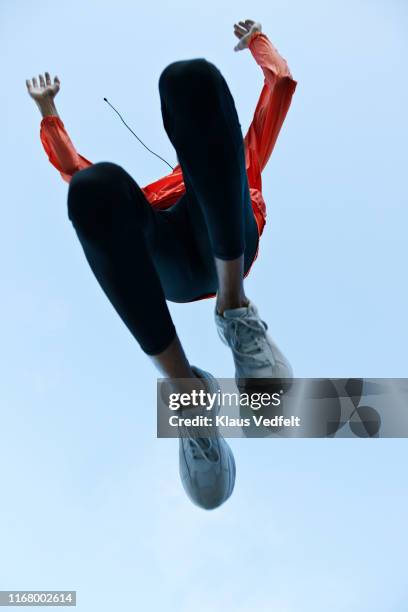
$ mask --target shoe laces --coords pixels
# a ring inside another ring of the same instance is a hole
[[[185,426],[179,427],[182,431],[180,437],[187,438],[187,443],[189,450],[194,460],[204,460],[208,463],[216,463],[219,459],[219,455],[212,439],[205,437],[194,437],[189,428]]]
[[[201,460],[203,459],[209,463],[213,463],[218,461],[218,453],[214,447],[212,440],[208,438],[190,438],[189,443],[192,456],[196,460]]]
[[[270,365],[270,362],[264,356],[264,348],[266,340],[266,335],[265,333],[268,328],[267,324],[255,315],[246,315],[248,316],[229,319],[224,319],[226,325],[219,329],[220,335],[222,340],[231,347],[238,361],[245,361],[246,364],[249,358],[257,368]]]

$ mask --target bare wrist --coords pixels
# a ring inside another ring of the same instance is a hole
[[[37,102],[37,105],[41,113],[42,117],[53,116],[58,116],[58,113],[53,99],[51,98],[45,98]]]

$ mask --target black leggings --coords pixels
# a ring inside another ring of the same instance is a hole
[[[165,68],[158,80],[164,127],[176,151],[187,192],[168,210],[154,210],[133,178],[121,166],[108,162],[100,162],[76,173],[70,183],[68,195],[68,212],[93,272],[110,301],[145,353],[155,355],[167,348],[175,336],[175,329],[166,302],[189,302],[217,292],[217,278],[214,257],[226,260],[234,259],[244,254],[246,272],[254,259],[258,244],[258,232],[250,200],[241,128],[232,96],[225,80],[216,66],[202,58],[174,62]]]

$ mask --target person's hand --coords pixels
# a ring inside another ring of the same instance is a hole
[[[38,103],[47,100],[54,99],[58,92],[60,88],[60,83],[59,79],[56,75],[52,84],[51,79],[49,72],[45,72],[44,75],[39,74],[39,85],[35,76],[31,81],[27,78],[26,83],[27,89],[30,96],[33,99]]]
[[[45,75],[39,74],[39,84],[35,76],[31,81],[27,78],[26,82],[27,90],[30,96],[36,103],[43,117],[54,115],[58,116],[54,101],[54,99],[60,89],[60,82],[57,76],[54,77],[54,82],[51,81],[50,73],[46,72],[43,74]]]
[[[252,36],[256,32],[262,32],[262,27],[260,23],[249,19],[244,20],[246,21],[239,21],[238,24],[234,24],[234,34],[240,39],[238,43],[234,48],[234,51],[238,51],[247,48],[249,42]]]

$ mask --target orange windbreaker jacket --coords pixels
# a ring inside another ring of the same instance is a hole
[[[261,174],[269,159],[289,108],[297,83],[292,77],[288,65],[264,33],[257,32],[252,37],[248,46],[255,60],[264,72],[264,85],[259,98],[251,124],[244,139],[246,167],[252,205],[260,236],[264,228],[266,217],[266,209],[262,194]],[[60,173],[63,179],[68,183],[77,171],[90,166],[91,162],[77,152],[68,135],[61,119],[56,116],[47,116],[41,120],[40,135],[41,141],[51,163]],[[157,209],[166,209],[176,202],[185,192],[185,188],[181,168],[178,164],[171,173],[145,186],[142,190],[150,204]]]

